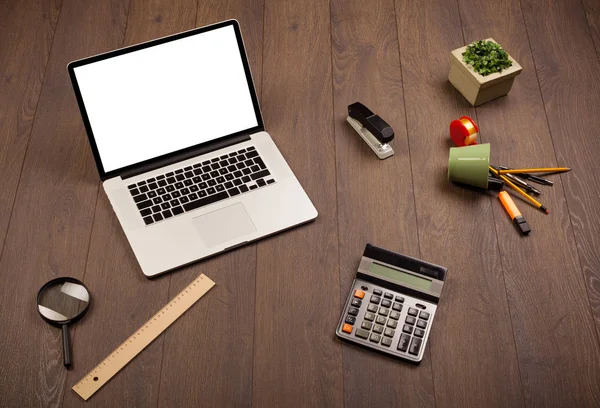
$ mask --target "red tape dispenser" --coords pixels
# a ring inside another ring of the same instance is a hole
[[[450,136],[454,143],[459,147],[473,145],[477,144],[476,140],[478,135],[479,130],[473,119],[467,116],[464,116],[457,120],[453,120],[450,124]]]

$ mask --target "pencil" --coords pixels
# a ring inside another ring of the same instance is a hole
[[[528,173],[520,173],[519,175],[531,181],[535,182],[539,184],[553,186],[553,182],[549,180],[542,178],[541,177],[532,175]],[[510,168],[503,166],[496,166],[501,170],[510,170]]]
[[[571,170],[571,168],[563,167],[557,168],[538,168],[520,169],[500,170],[499,174],[504,174],[508,173],[512,174],[527,173],[558,173],[567,172]]]
[[[514,183],[525,189],[527,193],[533,193],[537,195],[541,195],[541,192],[530,185],[523,180],[516,176],[509,173],[508,173],[504,175],[511,179]]]
[[[537,208],[548,215],[549,210],[540,203],[530,196],[520,188],[517,186],[507,177],[505,175],[499,174],[498,170],[490,166],[489,165],[489,170],[493,173],[501,178],[511,187],[531,203]]]

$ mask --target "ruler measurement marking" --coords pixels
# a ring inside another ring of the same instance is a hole
[[[214,286],[214,282],[202,274],[191,283],[121,344],[77,383],[73,386],[73,390],[85,400],[90,397],[133,359],[208,291]],[[183,300],[188,302],[181,302],[177,306],[177,300]],[[201,287],[194,288],[200,283],[204,283]],[[153,320],[157,325],[152,326]]]

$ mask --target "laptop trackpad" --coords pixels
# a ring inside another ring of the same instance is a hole
[[[200,234],[201,238],[207,247],[212,247],[233,239],[244,236],[257,230],[253,222],[242,203],[237,203],[201,216],[193,218],[192,222]]]

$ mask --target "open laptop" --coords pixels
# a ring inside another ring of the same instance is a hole
[[[68,69],[103,186],[144,274],[151,277],[317,218],[316,210],[269,135],[265,130],[238,22],[231,20],[72,62]]]

